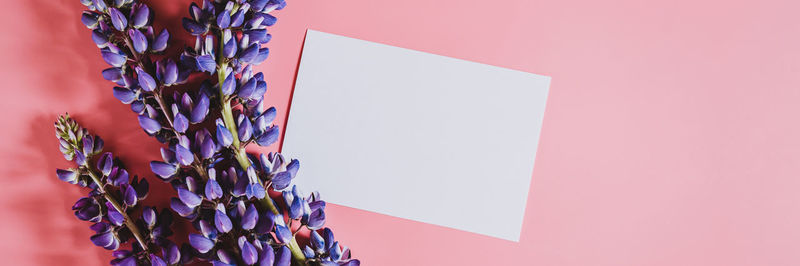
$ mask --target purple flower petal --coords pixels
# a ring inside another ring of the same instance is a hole
[[[226,147],[231,145],[233,142],[233,136],[231,132],[223,125],[221,124],[217,124],[216,137],[219,144]]]
[[[166,49],[170,36],[170,35],[167,29],[163,29],[162,31],[156,38],[153,42],[151,49],[156,52],[160,52]]]
[[[170,208],[183,217],[185,217],[189,216],[194,213],[195,209],[187,206],[179,199],[177,198],[171,198],[170,203]]]
[[[98,23],[98,15],[92,12],[87,11],[83,11],[81,18],[81,21],[86,27],[90,29],[94,29],[97,27]]]
[[[291,232],[286,226],[280,225],[276,225],[275,229],[275,233],[278,240],[282,243],[289,243],[291,240],[293,236]]]
[[[238,50],[236,39],[237,38],[231,38],[231,39],[227,41],[223,47],[223,55],[227,58],[233,58]]]
[[[198,251],[201,253],[206,253],[213,249],[214,245],[214,241],[211,240],[201,235],[197,234],[190,234],[189,237],[189,241],[192,247],[193,247]]]
[[[242,229],[249,230],[253,229],[256,225],[258,220],[258,212],[254,205],[253,204],[249,204],[244,214],[241,219],[241,223]]]
[[[259,258],[258,265],[261,266],[273,266],[275,255],[271,245],[264,245],[262,249],[259,254]]]
[[[173,118],[174,129],[178,132],[185,133],[188,128],[189,124],[188,120],[184,115],[180,113],[176,113],[174,119]]]
[[[201,197],[186,189],[182,188],[178,188],[178,195],[181,201],[187,206],[191,208],[194,208],[198,206],[202,203],[202,197]]]
[[[255,79],[250,79],[250,80],[241,86],[238,91],[238,96],[242,98],[249,99],[253,98],[254,93],[256,89],[256,85],[258,81]]]
[[[272,188],[279,191],[287,188],[291,182],[292,178],[292,175],[288,172],[286,170],[275,175],[272,179]]]
[[[218,231],[225,233],[229,232],[233,228],[232,223],[230,219],[226,214],[221,211],[217,210],[215,214],[215,225]]]
[[[114,8],[110,8],[108,13],[111,18],[112,23],[115,28],[119,31],[123,31],[126,28],[127,24],[127,20],[125,16],[118,9]]]
[[[135,189],[131,186],[127,184],[122,184],[121,188],[123,195],[124,202],[126,206],[135,206],[137,202],[138,198]]]
[[[220,198],[223,196],[222,188],[216,180],[217,179],[209,179],[205,186],[205,194],[206,198],[212,200]]]
[[[146,132],[149,134],[154,134],[161,130],[161,125],[158,121],[147,116],[141,115],[138,118],[140,125],[144,130]]]
[[[231,19],[229,10],[225,10],[217,16],[217,18],[216,22],[218,27],[222,29],[228,28],[230,25]]]
[[[163,179],[166,179],[171,177],[177,172],[177,168],[175,165],[164,162],[158,161],[152,161],[150,164],[152,171],[153,172],[157,175]]]
[[[124,55],[120,55],[120,54],[109,51],[102,51],[101,53],[102,57],[106,63],[115,67],[120,67],[124,65],[127,59]]]
[[[173,60],[168,60],[163,74],[163,80],[162,80],[164,84],[173,84],[177,82],[178,78],[178,68],[176,64]]]
[[[114,97],[121,101],[122,103],[129,104],[136,100],[137,96],[136,92],[130,90],[126,88],[120,87],[114,87],[113,89],[113,93]]]
[[[253,130],[252,125],[250,122],[249,118],[248,118],[242,114],[241,113],[239,119],[240,121],[237,126],[238,130],[238,136],[240,141],[245,141],[249,140],[252,136],[252,132]]]
[[[128,34],[131,40],[134,50],[138,53],[142,53],[146,51],[148,47],[148,41],[146,37],[142,32],[137,29],[130,29],[129,31],[128,29]]]
[[[114,208],[114,207],[110,202],[106,202],[107,212],[107,216],[106,216],[111,223],[115,225],[120,226],[124,223],[124,216]]]
[[[261,63],[267,59],[269,54],[269,49],[265,47],[258,50],[258,54],[252,59],[251,64],[257,65]]]
[[[171,242],[168,242],[167,246],[162,250],[162,255],[166,260],[166,262],[170,265],[178,264],[180,262],[181,254],[180,250],[179,250],[178,246]]]
[[[203,55],[196,57],[196,63],[199,70],[212,74],[215,72],[216,68],[216,62],[213,57],[213,56],[209,54],[210,55]]]
[[[105,248],[105,249],[114,250],[119,247],[119,241],[117,240],[115,235],[111,232],[105,232],[103,233],[99,233],[94,235],[89,239],[96,245]]]
[[[113,157],[111,153],[109,152],[105,152],[100,158],[97,163],[97,167],[101,172],[104,176],[108,176],[111,172],[113,165]]]
[[[149,92],[154,90],[158,87],[155,80],[152,76],[142,69],[136,66],[135,70],[137,74],[140,87],[145,91]]]
[[[73,184],[77,184],[78,175],[77,173],[71,170],[69,170],[57,169],[57,175],[60,180]]]
[[[231,16],[231,20],[230,27],[238,27],[242,25],[243,24],[246,11],[240,8],[239,11],[238,11]]]
[[[288,247],[284,246],[281,246],[276,255],[274,266],[289,266],[291,262],[291,252]]]
[[[249,46],[241,53],[240,57],[240,61],[244,62],[249,63],[257,56],[259,52],[260,44],[256,43],[254,43]]]
[[[256,248],[249,242],[245,240],[247,239],[243,236],[242,235],[239,239],[239,244],[241,251],[241,256],[246,265],[252,265],[256,263],[258,258],[258,254]]]
[[[144,221],[148,226],[148,228],[151,228],[156,225],[157,220],[157,215],[155,211],[152,207],[145,207],[142,212],[142,217]]]
[[[278,140],[280,132],[279,131],[279,127],[277,126],[272,126],[265,132],[264,133],[257,137],[256,141],[258,145],[263,146],[268,146],[274,143]]]
[[[148,23],[150,15],[150,11],[148,6],[142,3],[137,3],[132,7],[131,23],[133,27],[140,28],[146,26]]]
[[[164,260],[157,256],[153,254],[149,254],[149,255],[151,266],[167,266],[166,262]]]
[[[230,72],[223,82],[222,86],[221,87],[222,92],[226,95],[230,95],[234,93],[236,83],[234,79],[234,74]]]
[[[324,226],[326,218],[325,214],[324,209],[318,209],[313,211],[312,211],[309,217],[307,225],[309,229],[313,230],[317,230]]]
[[[102,73],[103,78],[109,81],[116,82],[122,79],[123,75],[122,71],[120,68],[112,67],[113,68],[108,68],[103,70]]]
[[[194,155],[190,150],[185,147],[181,145],[174,145],[175,148],[174,148],[177,161],[182,165],[186,166],[191,165],[194,161]]]
[[[207,115],[209,111],[209,101],[208,97],[204,94],[201,94],[198,102],[194,107],[191,112],[190,119],[192,123],[199,123],[203,121]]]
[[[197,36],[205,34],[208,30],[208,27],[197,22],[191,19],[185,18],[183,18],[182,22],[184,29],[192,35]]]

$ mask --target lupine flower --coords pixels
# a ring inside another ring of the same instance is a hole
[[[103,78],[115,83],[113,94],[120,101],[130,106],[144,132],[167,145],[161,150],[162,160],[150,162],[152,172],[172,185],[178,196],[170,199],[170,209],[191,223],[199,233],[190,233],[188,244],[180,248],[168,241],[159,240],[162,253],[139,256],[132,251],[115,253],[116,259],[111,263],[122,265],[144,259],[155,265],[185,263],[198,259],[209,261],[216,265],[247,264],[288,265],[293,259],[302,265],[304,261],[352,263],[347,248],[326,247],[322,255],[304,253],[294,238],[296,231],[286,223],[300,224],[299,229],[320,230],[325,222],[324,203],[315,192],[305,198],[292,183],[299,170],[299,160],[286,160],[278,153],[252,155],[245,152],[246,145],[253,143],[263,146],[272,145],[280,139],[280,128],[272,123],[277,115],[274,107],[264,109],[264,96],[268,87],[263,73],[254,73],[253,66],[266,61],[270,49],[262,46],[272,39],[266,28],[275,24],[276,19],[270,12],[286,7],[285,0],[204,0],[201,5],[190,3],[189,17],[183,19],[182,26],[196,38],[195,44],[176,57],[154,55],[166,50],[171,33],[153,29],[149,7],[137,0],[115,0],[112,5],[103,0],[82,0],[89,10],[80,19],[92,32],[92,40],[101,50],[101,56],[111,67],[102,72]],[[119,191],[123,205],[139,204],[143,184],[136,177],[127,185],[128,173],[115,165],[104,157],[103,164],[98,166]],[[140,224],[148,229],[148,236],[161,239],[172,232],[160,225],[166,212],[144,207]],[[98,153],[97,144],[91,142],[88,149],[76,149],[64,144],[61,152],[81,165],[86,165]],[[107,210],[106,203],[85,200],[74,210],[86,219],[97,219],[94,205]],[[186,81],[193,72],[213,75],[197,88],[170,88]],[[71,183],[93,185],[87,176],[64,170],[59,172],[58,177]],[[114,212],[99,214],[111,226],[129,221],[121,210],[122,218]],[[282,191],[285,208],[275,203],[267,190]],[[208,117],[220,117],[215,121],[207,121]],[[228,240],[237,242],[232,246]]]
[[[73,160],[81,166],[76,169],[64,170],[59,168],[56,172],[59,179],[74,184],[78,184],[92,188],[89,196],[79,199],[72,207],[77,218],[94,223],[89,227],[96,233],[89,238],[96,245],[109,250],[118,250],[123,243],[135,238],[132,250],[115,251],[118,257],[111,261],[111,265],[134,265],[148,262],[154,265],[166,265],[150,251],[170,241],[165,239],[171,235],[171,219],[165,218],[155,219],[156,214],[152,208],[145,206],[140,217],[134,216],[130,213],[147,194],[149,186],[146,180],[135,177],[129,182],[127,171],[118,165],[110,152],[101,153],[103,148],[103,141],[98,137],[91,135],[66,114],[58,118],[55,127],[61,151],[68,160]],[[96,165],[89,165],[90,161],[96,161]],[[144,224],[144,228],[137,225]]]

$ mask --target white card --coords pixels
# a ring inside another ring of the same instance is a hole
[[[324,199],[331,203],[515,241],[519,240],[543,117],[550,78],[538,75],[309,30],[306,37],[285,134],[282,151],[288,157],[301,159],[301,167],[295,182],[303,192],[319,191]]]

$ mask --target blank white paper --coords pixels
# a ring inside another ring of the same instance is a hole
[[[301,160],[300,172],[294,181],[302,191],[319,191],[324,199],[331,203],[514,241],[519,241],[550,81],[549,77],[309,30],[306,37],[282,148],[284,155]]]

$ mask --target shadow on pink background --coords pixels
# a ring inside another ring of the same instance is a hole
[[[407,2],[368,0],[335,1],[297,0],[278,13],[279,23],[272,29],[271,58],[258,69],[265,72],[269,85],[268,98],[285,118],[304,34],[307,28],[550,76],[553,80],[520,243],[517,243],[338,206],[330,206],[328,225],[334,228],[338,239],[369,265],[800,265],[800,37],[799,4],[795,1],[559,1],[520,0]],[[106,140],[107,147],[124,161],[132,172],[150,178],[160,196],[151,196],[146,203],[163,205],[173,192],[154,178],[146,163],[159,157],[159,144],[140,131],[133,113],[111,96],[111,85],[99,76],[105,65],[79,19],[82,8],[78,0],[34,0],[4,2],[0,24],[4,27],[0,50],[2,134],[0,138],[0,218],[0,255],[8,265],[106,265],[111,254],[90,244],[88,224],[75,219],[69,207],[85,192],[55,179],[54,168],[70,166],[59,154],[51,125],[56,115],[67,111]],[[159,22],[177,33],[190,1],[150,1]],[[475,219],[503,218],[489,210]]]

